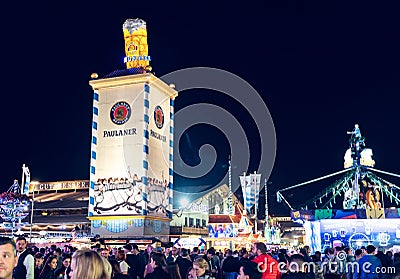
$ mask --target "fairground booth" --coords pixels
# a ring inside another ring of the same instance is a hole
[[[376,169],[375,162],[372,158],[372,150],[365,147],[365,139],[361,134],[359,126],[355,125],[354,129],[350,133],[349,148],[346,152],[344,158],[344,170],[277,191],[278,201],[284,201],[291,210],[291,216],[294,221],[303,225],[306,233],[305,244],[310,245],[312,251],[324,251],[326,248],[345,245],[355,249],[371,244],[384,250],[400,250],[400,211],[398,207],[400,187],[379,176],[391,177],[397,179],[400,175]],[[336,180],[327,187],[323,188],[318,194],[302,205],[292,206],[293,196],[297,195],[298,188],[327,179],[335,178]],[[342,176],[337,179],[338,175]]]

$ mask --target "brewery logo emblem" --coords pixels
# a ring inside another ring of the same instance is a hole
[[[154,120],[157,127],[157,128],[161,129],[163,127],[164,121],[164,114],[162,108],[160,106],[156,106],[155,110],[154,111]]]
[[[121,125],[127,122],[129,119],[131,115],[131,108],[129,104],[123,101],[120,101],[113,105],[110,112],[110,117],[113,123],[118,124],[116,125]]]
[[[132,42],[130,42],[127,47],[127,52],[128,50],[129,55],[134,55],[138,50],[138,46]]]

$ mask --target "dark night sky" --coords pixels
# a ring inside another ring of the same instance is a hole
[[[38,2],[12,3],[0,19],[2,26],[2,99],[1,122],[2,140],[0,182],[1,190],[8,190],[14,178],[21,179],[21,167],[24,163],[29,166],[33,180],[46,181],[89,179],[89,169],[92,103],[92,90],[88,83],[92,72],[97,72],[101,77],[114,70],[123,68],[124,44],[121,25],[128,18],[141,18],[147,22],[149,50],[155,75],[161,76],[175,70],[198,66],[219,68],[239,76],[251,84],[261,95],[273,118],[277,139],[276,161],[270,179],[270,211],[279,213],[283,210],[275,204],[275,191],[298,183],[341,170],[343,166],[343,155],[348,146],[348,132],[358,123],[369,147],[373,149],[376,168],[400,174],[398,162],[400,153],[398,121],[400,82],[400,18],[397,5],[377,2],[332,3],[303,1],[299,2],[269,1],[262,5],[244,1],[239,5],[224,1],[185,3],[180,5],[167,1],[158,4],[134,1],[119,2],[85,1],[65,7],[57,2],[42,5]],[[184,92],[176,100],[176,110],[192,103],[214,101],[209,92]],[[243,116],[236,104],[230,105],[219,97],[214,100],[217,104],[222,102],[245,126],[247,116]],[[194,146],[207,140],[198,132],[188,133]],[[227,152],[221,139],[215,141],[223,156]],[[258,166],[257,158],[252,160],[248,171],[253,172]],[[317,184],[309,189],[318,189],[329,185]],[[220,161],[226,165],[226,157]],[[189,160],[196,161],[195,155]]]

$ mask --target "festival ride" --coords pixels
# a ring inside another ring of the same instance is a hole
[[[372,158],[372,149],[366,148],[365,139],[361,134],[360,127],[356,124],[354,128],[350,133],[349,146],[344,157],[344,170],[279,190],[277,194],[278,202],[284,202],[291,210],[291,217],[293,221],[303,224],[306,232],[305,243],[310,246],[312,251],[323,251],[327,248],[345,245],[350,247],[354,250],[371,244],[384,249],[400,250],[400,217],[399,200],[400,187],[380,177],[376,173],[382,174],[400,179],[400,175],[384,171],[374,168],[375,162]],[[290,193],[299,187],[303,186],[339,175],[343,174],[340,178],[305,203],[296,207],[291,205],[288,200]]]

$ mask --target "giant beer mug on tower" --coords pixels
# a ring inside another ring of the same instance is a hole
[[[127,19],[123,25],[123,29],[125,45],[125,55],[124,62],[128,69],[133,68],[143,68],[145,69],[149,67],[150,57],[148,53],[147,35],[146,22],[140,19]]]

